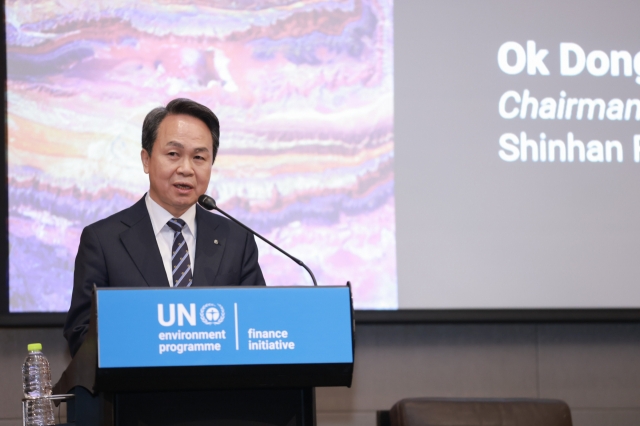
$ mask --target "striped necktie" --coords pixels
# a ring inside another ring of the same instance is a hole
[[[173,282],[173,287],[189,287],[192,283],[192,275],[191,264],[187,245],[183,235],[182,230],[185,225],[184,220],[173,218],[167,222],[167,225],[174,230],[174,235],[172,251],[172,261],[171,259]]]

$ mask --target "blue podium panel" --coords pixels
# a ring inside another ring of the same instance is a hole
[[[263,287],[257,288],[232,287],[228,288],[144,289],[98,289],[96,295],[97,308],[98,368],[248,365],[353,363],[353,358],[350,289],[346,287]]]

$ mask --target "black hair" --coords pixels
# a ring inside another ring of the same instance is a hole
[[[183,98],[178,98],[171,101],[164,107],[159,107],[155,108],[148,113],[144,120],[142,128],[142,147],[150,156],[157,136],[159,126],[166,116],[171,115],[185,114],[200,119],[207,127],[210,130],[213,142],[212,164],[215,160],[219,146],[219,138],[220,132],[219,121],[215,114],[207,107],[189,99]]]

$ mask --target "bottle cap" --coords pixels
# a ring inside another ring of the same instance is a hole
[[[30,343],[32,344],[28,344],[28,351],[41,351],[42,349],[42,344],[40,343]]]

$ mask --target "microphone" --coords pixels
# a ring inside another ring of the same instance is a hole
[[[285,255],[296,263],[304,268],[310,275],[314,285],[314,286],[318,286],[314,275],[310,269],[300,260],[294,257],[276,245],[247,226],[237,220],[219,208],[213,198],[203,193],[198,199],[198,203],[208,211],[215,210],[246,230],[253,234]]]

